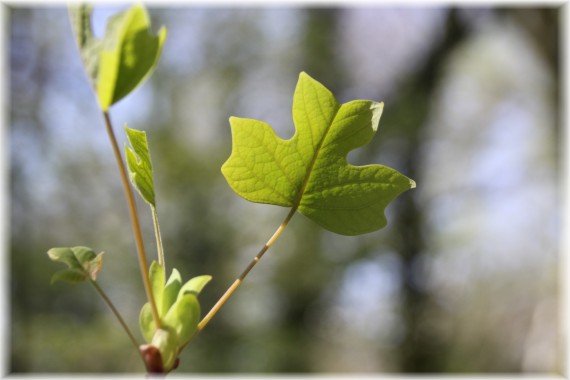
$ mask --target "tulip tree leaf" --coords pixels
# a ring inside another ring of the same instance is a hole
[[[126,159],[131,181],[143,199],[153,207],[156,207],[155,200],[155,196],[152,167],[146,134],[144,131],[139,131],[125,127],[126,133],[131,147],[125,145]]]
[[[374,231],[386,225],[385,208],[397,195],[416,186],[415,182],[393,169],[377,164],[362,166],[354,166],[348,163],[346,157],[351,150],[369,143],[376,132],[384,104],[366,100],[355,100],[339,105],[332,92],[303,72],[299,76],[293,99],[293,119],[296,129],[294,136],[288,140],[280,139],[267,123],[251,119],[231,117],[232,153],[222,167],[222,172],[231,188],[239,195],[249,201],[296,208],[299,212],[331,231],[345,235],[356,235]]]
[[[102,264],[102,258],[103,252],[96,254],[91,248],[80,246],[68,248],[69,247],[51,248],[47,253],[51,261],[64,263],[69,268],[56,272],[52,277],[51,282],[64,281],[74,283],[82,282],[88,280],[95,281]]]

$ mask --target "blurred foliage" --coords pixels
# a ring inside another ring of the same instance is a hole
[[[155,176],[156,195],[168,266],[179,268],[183,278],[212,273],[213,280],[200,296],[204,310],[212,306],[284,218],[287,209],[249,203],[234,195],[219,172],[231,149],[229,115],[266,120],[283,139],[292,136],[291,97],[299,71],[305,71],[326,85],[343,102],[356,97],[386,102],[376,141],[348,156],[351,163],[381,162],[416,180],[418,188],[403,195],[387,208],[388,226],[381,231],[350,239],[327,232],[299,215],[294,218],[282,237],[250,275],[242,287],[183,354],[178,372],[253,372],[276,373],[331,372],[550,372],[561,372],[558,309],[560,201],[558,163],[558,8],[386,8],[188,7],[149,8],[153,25],[167,25],[169,32],[162,59],[149,81],[110,110],[115,124],[147,131]],[[65,8],[9,7],[9,74],[10,285],[10,372],[140,372],[144,371],[126,336],[88,286],[48,285],[56,267],[44,254],[52,246],[86,245],[105,252],[105,266],[97,278],[134,328],[144,298],[126,208],[101,118],[73,41]],[[150,214],[141,202],[139,209],[148,238],[149,255],[154,255]],[[96,30],[117,7],[95,7]]]

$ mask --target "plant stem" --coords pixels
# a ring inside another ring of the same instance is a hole
[[[161,235],[158,221],[158,217],[156,209],[154,206],[151,206],[153,222],[156,240],[158,257],[158,261],[160,265],[164,268],[165,274],[166,272],[165,261]]]
[[[227,290],[207,314],[199,323],[197,327],[196,333],[200,332],[209,322],[241,284],[247,275],[251,270],[260,260],[264,254],[275,242],[287,225],[297,210],[297,207],[293,207],[287,216],[271,237],[261,249],[242,273]]]
[[[145,254],[144,244],[137,212],[134,195],[128,179],[126,168],[122,158],[112,126],[108,111],[103,111],[106,128],[113,150],[118,167],[125,192],[134,233],[139,265],[140,270],[147,298],[148,302],[150,303],[153,319],[157,328],[161,328],[161,322],[153,295],[148,272],[148,266]]]
[[[113,304],[106,294],[98,284],[95,280],[90,280],[90,282],[94,287],[99,294],[118,320],[121,325],[129,337],[138,352],[140,353],[139,344],[125,322],[118,311]]]

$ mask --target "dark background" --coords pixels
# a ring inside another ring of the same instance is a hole
[[[416,180],[417,188],[403,194],[387,208],[388,227],[359,237],[335,236],[298,214],[281,237],[224,308],[182,354],[179,372],[341,373],[346,372],[399,373],[559,373],[562,369],[559,300],[560,227],[559,8],[410,6],[308,7],[294,6],[175,6],[150,9],[154,28],[165,24],[169,30],[161,61],[150,80],[110,110],[121,144],[125,141],[121,125],[147,130],[154,168],[158,207],[168,268],[177,267],[185,278],[207,273],[215,277],[200,297],[205,313],[272,234],[288,211],[279,207],[248,203],[233,193],[219,171],[232,150],[228,118],[233,115],[267,121],[283,139],[292,136],[291,100],[299,72],[304,70],[334,92],[340,102],[366,98],[386,103],[378,134],[370,144],[348,156],[353,164],[383,163]],[[138,311],[145,301],[126,206],[101,116],[80,63],[64,7],[9,7],[7,11],[9,193],[9,370],[13,372],[140,372],[144,369],[125,334],[89,285],[49,284],[52,273],[61,267],[49,261],[45,251],[54,246],[86,245],[106,253],[99,280],[138,336]],[[149,260],[155,257],[151,218],[145,203],[139,203]],[[94,14],[96,33],[101,34],[107,17],[122,8],[99,5]]]

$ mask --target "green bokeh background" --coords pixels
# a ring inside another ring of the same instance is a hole
[[[182,4],[149,8],[154,26],[167,25],[168,36],[157,71],[142,87],[110,109],[121,144],[125,141],[122,124],[147,131],[154,167],[158,209],[169,268],[177,267],[184,278],[209,273],[215,278],[200,295],[204,310],[210,308],[274,231],[289,210],[278,207],[248,203],[232,192],[219,170],[231,152],[230,115],[268,121],[282,138],[292,137],[291,102],[299,71],[305,71],[332,90],[339,100],[372,99],[386,103],[377,136],[369,145],[349,155],[351,164],[383,163],[416,180],[418,187],[400,196],[387,210],[388,227],[359,237],[344,237],[327,232],[299,214],[230,301],[182,355],[178,373],[556,373],[562,371],[560,313],[560,128],[559,8],[411,6],[364,5],[356,6],[194,6]],[[17,373],[98,372],[143,372],[143,368],[127,337],[89,285],[49,284],[52,272],[60,268],[45,255],[50,247],[84,245],[106,252],[99,280],[138,335],[137,313],[145,301],[126,206],[101,116],[80,63],[65,8],[58,6],[6,6],[7,61],[9,214],[8,219],[9,309],[8,371]],[[150,260],[155,256],[151,215],[142,201],[139,205]],[[122,8],[103,4],[95,7],[95,32],[101,34],[107,17]]]

